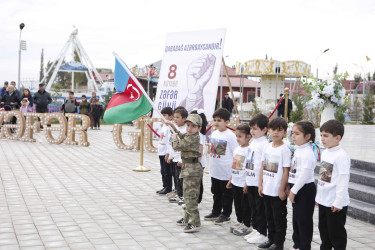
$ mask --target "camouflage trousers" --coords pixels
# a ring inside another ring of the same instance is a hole
[[[200,192],[200,187],[201,183],[202,175],[198,176],[192,176],[184,177],[183,182],[183,190],[185,205],[186,205],[184,217],[184,221],[189,224],[196,226],[201,226],[200,217],[198,207],[198,199]]]

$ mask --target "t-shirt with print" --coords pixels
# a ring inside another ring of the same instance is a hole
[[[269,143],[266,137],[262,136],[263,137],[257,138],[252,140],[249,146],[249,152],[247,156],[246,169],[246,182],[247,186],[254,186],[258,187],[259,183],[259,175],[261,167],[262,157],[265,148]]]
[[[288,147],[288,146],[284,144],[280,146],[276,147],[271,146],[274,143],[269,143],[265,148],[264,152],[262,156],[263,168],[263,194],[270,196],[277,197],[279,193],[279,190],[283,176],[283,172],[285,167],[290,167],[292,153]]]
[[[349,206],[350,200],[348,190],[349,179],[350,175],[350,158],[342,148],[340,144],[338,146],[324,150],[322,154],[321,159],[318,183],[317,184],[317,189],[316,202],[321,205],[328,207],[332,207],[333,206],[340,209],[345,206]]]
[[[207,160],[206,155],[207,151],[206,144],[206,139],[205,135],[204,135],[200,133],[199,132],[200,138],[200,145],[204,146],[203,147],[203,150],[201,158],[201,161],[200,161],[203,168],[205,168],[207,163],[206,164]]]
[[[158,155],[161,156],[165,155],[167,154],[167,150],[170,139],[171,133],[169,128],[167,125],[163,124],[161,129],[159,141],[158,148]]]
[[[211,138],[210,163],[210,174],[213,178],[221,180],[229,180],[231,175],[231,171],[233,160],[233,153],[238,145],[235,134],[231,130],[227,129],[225,131],[221,132],[217,130],[212,133]]]
[[[246,183],[246,178],[245,174],[246,174],[245,168],[246,162],[246,158],[249,153],[250,149],[249,147],[244,147],[238,146],[235,150],[233,154],[233,161],[231,173],[231,183],[236,186],[239,187],[244,187]]]
[[[314,172],[316,165],[316,158],[313,151],[312,147],[310,143],[306,143],[296,148],[294,153],[293,156],[289,173],[288,183],[295,184],[298,179],[302,169],[308,169],[309,171],[309,176],[305,183],[305,184],[309,183],[314,182]]]

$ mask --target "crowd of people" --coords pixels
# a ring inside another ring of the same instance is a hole
[[[321,139],[325,149],[321,156],[315,149],[315,128],[311,122],[301,121],[293,125],[291,138],[293,143],[289,145],[284,139],[287,133],[288,125],[284,118],[278,117],[270,120],[263,114],[256,115],[247,123],[241,123],[234,132],[229,129],[230,112],[222,107],[213,113],[213,126],[216,130],[210,134],[211,152],[205,152],[205,138],[207,123],[203,110],[194,110],[190,115],[184,107],[171,108],[167,107],[160,112],[166,120],[162,126],[158,148],[163,188],[156,193],[166,196],[171,203],[177,203],[184,206],[184,216],[175,223],[184,227],[184,232],[197,232],[201,227],[198,203],[202,202],[203,186],[202,180],[204,168],[206,164],[206,154],[209,154],[210,164],[211,190],[213,197],[212,211],[203,218],[217,225],[229,223],[234,203],[236,221],[230,228],[230,233],[243,237],[249,244],[256,244],[259,249],[283,249],[287,227],[287,199],[292,203],[293,249],[310,249],[313,235],[313,215],[315,206],[318,206],[319,220],[318,226],[321,240],[321,249],[346,249],[347,237],[345,226],[346,216],[349,203],[348,185],[349,181],[350,159],[339,143],[344,134],[344,126],[337,120],[329,120],[320,127]],[[318,160],[320,160],[320,175],[316,185],[314,181],[314,173]]]
[[[44,83],[40,83],[38,91],[33,95],[29,89],[25,88],[22,93],[18,90],[14,81],[11,81],[10,84],[6,81],[0,92],[1,96],[0,103],[1,110],[9,111],[12,110],[18,110],[22,113],[30,112],[43,113],[49,113],[48,105],[52,103],[52,99],[51,94],[46,91]],[[82,100],[80,101],[74,97],[74,92],[70,91],[68,96],[64,101],[60,109],[61,113],[77,113],[90,116],[91,125],[90,125],[91,129],[100,129],[100,120],[103,112],[103,108],[95,92],[93,92],[91,97],[88,101],[86,96],[82,94]],[[15,116],[12,122],[15,123]],[[41,127],[43,129],[42,124]]]

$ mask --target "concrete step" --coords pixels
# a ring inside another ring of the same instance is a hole
[[[354,199],[351,198],[349,207],[348,208],[348,216],[352,217],[359,220],[375,225],[375,205],[365,202]]]
[[[356,183],[350,182],[349,185],[349,195],[351,199],[360,200],[358,201],[366,202],[371,204],[375,204],[375,187],[364,185]],[[375,209],[373,212],[375,213]]]
[[[352,159],[351,162],[351,169],[364,170],[364,171],[373,172],[375,173],[375,163],[369,162],[358,160]]]
[[[361,170],[355,169],[354,168],[350,170],[350,182],[351,182],[364,185],[367,186],[375,187],[375,172],[370,172],[365,170]]]

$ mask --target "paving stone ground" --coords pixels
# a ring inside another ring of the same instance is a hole
[[[254,245],[247,244],[243,239],[228,232],[230,224],[218,227],[211,222],[202,221],[202,231],[192,234],[183,233],[182,228],[175,225],[175,221],[182,217],[183,212],[180,206],[168,203],[165,197],[155,194],[156,190],[162,188],[157,154],[145,153],[145,166],[151,168],[151,172],[135,172],[131,170],[139,164],[139,152],[118,150],[112,139],[111,126],[106,126],[99,131],[90,130],[88,136],[91,146],[86,148],[77,146],[53,145],[46,142],[43,131],[36,135],[37,143],[4,140],[0,140],[0,249],[171,249],[257,249]],[[375,227],[348,217],[347,224],[348,238],[348,249],[368,249],[375,248]],[[212,203],[209,174],[204,174],[204,196],[200,212],[202,217],[210,212]],[[291,239],[292,228],[291,223],[291,207],[289,203],[287,239],[285,245],[286,250],[292,246]],[[315,213],[313,249],[318,249],[320,240],[317,229],[317,213]],[[133,129],[133,127],[126,127],[125,131]],[[236,218],[233,213],[232,220]]]

